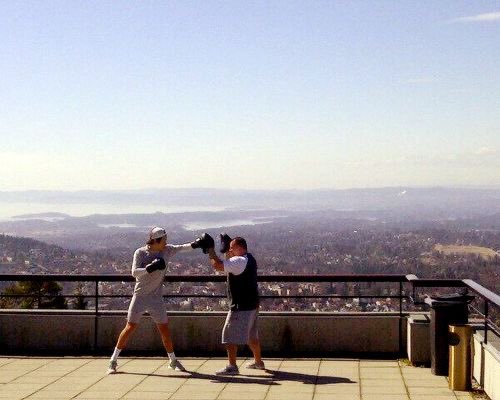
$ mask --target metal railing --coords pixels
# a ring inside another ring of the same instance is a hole
[[[500,311],[500,296],[482,286],[476,282],[470,279],[420,279],[415,275],[412,274],[407,276],[407,280],[412,284],[412,294],[410,298],[414,304],[423,304],[417,300],[416,291],[417,288],[448,288],[452,287],[457,288],[464,288],[466,293],[470,291],[477,296],[483,301],[483,311],[472,305],[468,305],[471,309],[483,318],[484,340],[484,344],[488,344],[488,330],[490,330],[500,337],[500,328],[494,321],[490,319],[490,309],[497,306]]]
[[[397,313],[399,320],[399,348],[401,353],[403,346],[403,301],[409,297],[403,291],[403,283],[407,282],[406,275],[390,275],[380,274],[352,275],[258,275],[258,281],[272,283],[332,283],[336,282],[343,283],[394,283],[398,284],[395,294],[384,295],[368,294],[367,293],[350,295],[331,294],[323,295],[316,294],[312,295],[260,295],[260,299],[292,298],[296,299],[329,298],[351,299],[358,298],[387,299],[398,299],[398,306]],[[0,276],[0,282],[4,281],[45,282],[49,281],[62,282],[92,282],[94,286],[94,293],[85,297],[94,300],[93,314],[94,318],[94,343],[96,347],[98,333],[99,317],[102,313],[99,308],[100,300],[106,298],[132,298],[132,293],[126,295],[122,294],[101,294],[99,288],[100,283],[107,282],[136,282],[134,277],[127,275],[100,275],[94,274],[80,275],[44,274],[30,275],[6,274]],[[204,283],[225,282],[227,278],[223,275],[165,275],[165,283],[183,282]],[[171,293],[163,296],[167,298],[192,298],[196,297],[211,298],[224,298],[227,294],[200,294]],[[23,298],[37,298],[39,303],[44,296],[41,292],[37,294],[0,294],[0,297]],[[50,295],[50,297],[59,297],[72,298],[83,297],[80,295]]]
[[[387,299],[398,299],[398,307],[396,311],[399,317],[399,343],[400,351],[403,347],[402,339],[403,303],[406,299],[412,304],[424,306],[423,302],[418,301],[416,292],[417,288],[444,288],[457,287],[464,288],[476,295],[484,301],[484,313],[474,307],[474,311],[483,317],[484,335],[484,343],[488,343],[488,334],[489,330],[500,336],[500,329],[490,317],[490,308],[495,307],[500,307],[500,296],[469,279],[419,279],[416,275],[388,274],[360,274],[292,275],[271,275],[258,275],[258,282],[286,283],[284,282],[307,283],[398,283],[395,294],[384,295],[366,294],[368,293],[349,295],[334,294],[318,295],[261,295],[261,299],[290,298],[300,299],[323,298],[342,298],[349,299],[356,298]],[[105,282],[135,282],[135,278],[129,275],[119,275],[77,274],[73,275],[59,274],[39,274],[35,275],[13,274],[0,274],[0,282],[17,282],[21,281],[40,282],[52,281],[57,282],[92,282],[94,286],[94,295],[45,295],[41,293],[35,294],[10,294],[0,293],[0,298],[38,298],[38,303],[42,297],[89,298],[94,299],[95,341],[97,341],[98,318],[100,314],[99,301],[104,298],[132,298],[132,293],[126,295],[102,294],[99,290],[99,284]],[[202,283],[225,282],[226,277],[222,275],[165,275],[165,282],[195,282]],[[163,296],[167,298],[192,298],[196,297],[209,298],[223,298],[226,294],[192,294],[176,293]],[[411,286],[408,294],[402,289],[405,283]]]
[[[321,295],[317,294],[309,295],[260,295],[262,299],[271,298],[383,298],[393,298],[398,300],[402,311],[402,300],[408,298],[403,291],[403,283],[407,282],[406,275],[377,274],[355,275],[301,275],[258,275],[258,282],[287,283],[330,283],[339,282],[346,283],[350,282],[359,283],[399,283],[398,293],[394,295],[359,294],[353,295],[339,295],[333,294]],[[35,275],[13,274],[0,274],[0,281],[41,282],[53,281],[58,282],[92,282],[94,286],[94,295],[49,295],[53,297],[76,298],[80,297],[93,298],[95,302],[94,312],[99,313],[99,299],[106,298],[131,298],[133,293],[116,295],[99,293],[99,284],[105,282],[136,282],[132,276],[115,274],[111,275],[83,274],[68,275],[58,274],[39,274]],[[212,283],[226,281],[226,277],[222,275],[165,275],[165,283],[183,282]],[[192,298],[196,297],[209,298],[224,298],[226,294],[197,294],[172,293],[163,295],[167,298]],[[37,298],[50,297],[39,293],[37,294],[0,294],[0,297]]]

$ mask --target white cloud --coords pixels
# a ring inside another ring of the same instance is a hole
[[[454,23],[458,23],[479,22],[489,22],[500,21],[500,12],[492,12],[490,13],[485,13],[472,16],[470,16],[462,17],[450,20],[449,22]]]

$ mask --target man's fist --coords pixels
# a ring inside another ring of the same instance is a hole
[[[220,248],[220,252],[224,254],[225,253],[229,250],[230,244],[230,243],[232,240],[232,238],[228,235],[225,233],[221,233],[220,236],[221,247]]]
[[[146,266],[146,270],[149,274],[150,273],[157,270],[163,270],[167,267],[163,258],[155,258],[151,263]]]
[[[208,253],[208,249],[213,248],[215,247],[215,243],[213,238],[207,233],[203,233],[203,235],[195,240],[195,241],[191,243],[191,247],[195,249],[200,248],[204,251],[202,252],[206,254]]]

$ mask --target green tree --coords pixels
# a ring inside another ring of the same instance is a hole
[[[67,309],[67,302],[65,298],[61,296],[62,286],[53,281],[42,281],[38,282],[32,281],[21,281],[5,289],[4,293],[8,295],[31,295],[30,297],[16,298],[10,298],[10,301],[7,301],[7,305],[11,307],[17,307],[25,309],[31,309],[35,308],[44,309]]]
[[[85,294],[83,288],[83,286],[80,282],[76,287],[73,293],[76,297],[77,296],[71,307],[74,309],[80,310],[84,310],[87,308],[88,302],[85,298]]]

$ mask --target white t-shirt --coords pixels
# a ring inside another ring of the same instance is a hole
[[[223,260],[224,270],[226,274],[230,273],[234,275],[240,275],[245,269],[247,265],[248,261],[248,259],[246,255],[242,255],[244,256],[234,256],[230,258],[227,260]]]

